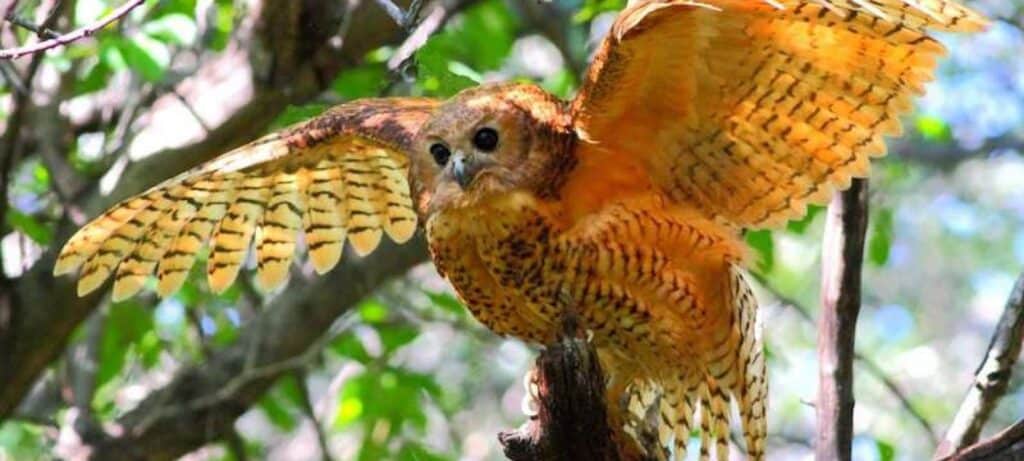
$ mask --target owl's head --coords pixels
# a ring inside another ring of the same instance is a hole
[[[412,158],[413,177],[424,178],[416,191],[417,204],[421,213],[428,215],[449,207],[467,206],[491,194],[526,190],[542,195],[554,186],[551,181],[569,157],[573,140],[565,103],[538,87],[528,84],[492,84],[467,89],[440,106],[433,117],[425,123],[416,136]]]

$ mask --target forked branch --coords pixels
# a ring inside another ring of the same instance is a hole
[[[953,421],[938,448],[935,457],[941,459],[951,456],[977,441],[982,429],[1000,400],[1007,391],[1013,368],[1020,356],[1024,331],[1024,274],[1020,275],[1015,285],[996,328],[984,358],[976,372],[975,377]]]
[[[64,34],[28,45],[9,49],[0,50],[0,59],[13,59],[41,52],[58,47],[63,46],[92,35],[114,22],[122,18],[134,9],[143,4],[147,0],[131,0],[110,13],[105,17],[94,23]]]

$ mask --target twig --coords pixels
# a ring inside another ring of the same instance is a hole
[[[818,347],[819,371],[819,390],[816,404],[818,424],[816,446],[816,458],[824,460],[849,460],[851,456],[854,402],[853,389],[853,366],[856,323],[860,308],[861,272],[868,215],[868,188],[866,179],[855,179],[848,190],[836,195],[829,208],[823,245],[822,280],[822,311],[819,323]]]
[[[15,14],[9,14],[4,18],[8,21],[13,24],[33,32],[41,38],[48,39],[54,39],[59,38],[60,34],[46,27],[36,25],[21,17]]]
[[[152,424],[162,418],[179,413],[206,409],[229,400],[238,393],[240,389],[255,381],[282,374],[286,372],[300,370],[307,366],[322,353],[325,346],[339,334],[351,325],[352,319],[349,315],[334,321],[328,331],[319,337],[303,353],[276,362],[260,366],[247,367],[238,375],[229,380],[214,393],[202,396],[176,406],[162,406],[149,414],[136,425],[135,431],[139,433],[147,431]]]
[[[426,44],[427,39],[443,27],[451,17],[474,2],[470,0],[456,0],[447,2],[441,2],[430,11],[402,43],[388,61],[387,66],[393,77],[391,84],[396,83],[398,78],[405,76],[406,72],[412,67],[413,55]]]
[[[145,2],[147,0],[131,0],[116,9],[109,15],[95,23],[78,29],[69,33],[33,44],[15,48],[0,50],[0,59],[15,59],[27,55],[32,54],[62,46],[92,35],[110,24],[120,19],[126,15],[131,11]]]
[[[8,204],[7,187],[9,176],[24,146],[19,142],[21,132],[31,101],[32,84],[42,62],[42,55],[34,55],[30,61],[21,79],[23,91],[15,93],[12,99],[12,108],[6,124],[6,129],[0,140],[0,217],[6,216]],[[42,27],[50,27],[68,10],[61,1],[57,1],[42,23]],[[8,8],[10,13],[16,6],[17,2],[13,2]],[[1,273],[0,280],[5,278]]]
[[[880,365],[867,355],[859,351],[855,351],[855,360],[872,376],[877,380],[898,400],[900,404],[918,423],[934,446],[938,443],[937,433],[933,425],[911,401],[900,385],[893,377],[888,375]],[[797,314],[800,319],[813,325],[814,319],[808,308],[797,301],[781,293],[767,282],[763,277],[753,274],[763,288],[770,292],[778,304],[792,308]]]
[[[935,458],[944,458],[963,449],[977,441],[983,427],[1000,400],[1007,390],[1013,368],[1021,353],[1022,339],[1024,335],[1024,273],[1018,279],[1006,303],[1005,308],[992,337],[985,356],[975,374],[975,378],[950,426],[936,452]]]
[[[203,118],[187,99],[176,87],[171,87],[170,93],[181,103],[197,122],[203,130],[204,134],[208,134],[211,130],[211,127],[207,124]]]
[[[9,61],[0,61],[0,74],[12,89],[14,89],[17,94],[26,95],[28,94],[28,90]]]
[[[397,24],[408,32],[411,32],[421,10],[423,5],[423,0],[413,0],[409,6],[408,10],[404,10],[391,0],[376,0],[376,2]]]
[[[1021,420],[998,434],[984,441],[980,442],[942,459],[944,461],[1016,460],[1024,459],[1024,420]]]
[[[293,374],[300,393],[301,403],[301,409],[310,421],[314,428],[321,453],[321,461],[334,461],[330,453],[330,449],[326,435],[313,407],[313,405],[306,382],[306,374],[300,369]]]
[[[108,316],[106,310],[102,309],[93,313],[83,326],[85,335],[81,342],[68,348],[67,357],[65,364],[68,383],[71,393],[71,402],[74,408],[78,408],[78,416],[74,421],[75,431],[85,440],[92,440],[102,434],[102,429],[92,410],[92,403],[96,390],[99,368],[99,358],[106,321]]]

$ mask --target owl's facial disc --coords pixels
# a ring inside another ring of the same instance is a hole
[[[423,125],[414,144],[415,154],[410,156],[417,176],[428,179],[417,186],[417,207],[423,214],[452,207],[469,206],[488,197],[517,190],[535,190],[544,179],[551,158],[559,152],[551,132],[559,126],[550,122],[555,117],[541,118],[533,112],[559,114],[561,109],[554,99],[535,86],[520,84],[479,86],[462,92],[437,109],[434,116]]]
[[[480,171],[485,167],[495,163],[495,159],[491,158],[500,145],[500,135],[498,129],[486,125],[476,129],[472,136],[469,150],[458,148],[453,151],[445,142],[441,141],[431,144],[429,149],[432,156],[439,167],[443,168],[442,174],[452,179],[464,190],[470,187]]]
[[[428,169],[433,170],[434,185],[428,186],[435,202],[462,203],[466,193],[471,193],[475,196],[485,195],[516,187],[514,170],[523,166],[526,161],[531,145],[529,131],[523,129],[525,118],[522,112],[500,101],[484,105],[481,97],[467,100],[456,100],[441,108],[435,118],[427,123],[419,135],[419,141],[415,147],[425,154],[419,157],[424,160],[421,171]]]

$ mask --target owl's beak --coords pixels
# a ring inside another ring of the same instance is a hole
[[[474,161],[472,157],[458,150],[454,154],[452,160],[452,173],[454,178],[464,191],[471,183],[479,169],[479,163]]]

